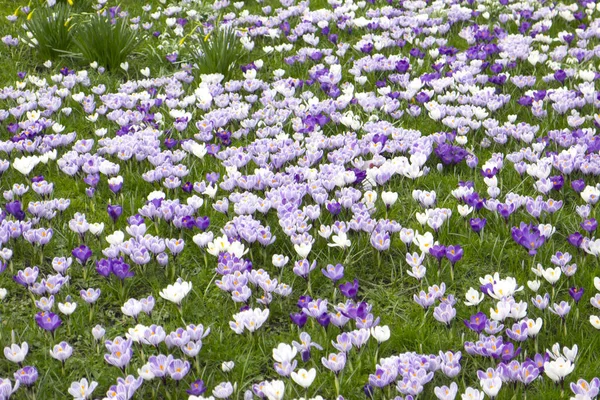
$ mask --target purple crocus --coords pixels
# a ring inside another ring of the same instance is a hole
[[[347,282],[339,286],[340,291],[344,296],[352,299],[356,298],[358,291],[359,287],[358,280],[354,278],[353,282]]]
[[[469,222],[470,224],[471,229],[476,233],[477,233],[481,232],[484,228],[487,222],[487,219],[483,218],[471,218]]]
[[[342,264],[336,264],[335,266],[331,264],[329,264],[326,269],[321,269],[321,271],[325,277],[329,279],[335,284],[344,277],[344,268]]]
[[[464,320],[465,325],[470,329],[477,333],[481,333],[485,328],[487,320],[488,320],[486,315],[482,312],[479,312],[471,316],[469,320]]]
[[[597,229],[598,225],[596,219],[592,218],[588,219],[587,219],[580,224],[581,228],[587,232],[590,233],[594,232]]]
[[[326,207],[329,212],[334,216],[337,216],[341,211],[341,204],[336,202],[329,202]]]
[[[72,255],[83,265],[85,265],[92,255],[92,251],[89,247],[85,245],[80,245],[82,246],[77,247],[72,250]]]
[[[135,273],[131,270],[130,265],[124,262],[120,259],[116,259],[111,262],[111,270],[114,275],[122,281],[127,278],[133,277]]]
[[[98,274],[104,277],[109,277],[112,271],[111,261],[107,259],[104,258],[97,261],[96,262],[96,270]]]
[[[168,54],[165,56],[166,60],[170,62],[170,63],[174,63],[176,62],[178,58],[178,55],[175,51],[174,53]]]
[[[577,179],[579,180],[574,180],[571,182],[571,186],[574,191],[578,193],[582,192],[585,189],[586,185],[585,181],[582,179]]]
[[[25,219],[25,214],[23,210],[22,209],[22,205],[20,201],[16,200],[6,204],[5,207],[6,212],[14,217],[18,220],[20,221],[24,219]]]
[[[446,255],[446,247],[442,245],[433,245],[429,250],[429,254],[433,255],[438,261],[440,265],[442,260]]]
[[[38,377],[38,372],[36,368],[32,366],[26,366],[14,372],[14,377],[16,381],[18,381],[21,386],[27,387],[31,386],[37,381]]]
[[[584,289],[583,287],[577,288],[579,287],[573,287],[569,288],[569,295],[572,297],[576,304],[578,304],[582,297],[584,293]]]
[[[291,313],[290,316],[291,321],[300,328],[305,327],[303,326],[307,323],[308,317],[305,313],[301,312],[299,313]]]
[[[62,324],[62,322],[59,316],[51,312],[40,312],[35,315],[35,320],[39,327],[43,329],[52,333]]]
[[[507,328],[506,333],[512,340],[520,342],[525,341],[528,337],[528,327],[527,322],[520,322],[522,323],[517,323],[513,324],[512,329],[508,329]]]
[[[575,247],[580,248],[582,242],[584,237],[583,236],[580,232],[576,232],[574,233],[569,235],[567,239],[570,244]]]
[[[436,320],[445,324],[449,327],[451,322],[456,315],[456,310],[451,304],[443,302],[439,306],[435,307],[433,315]]]
[[[184,361],[179,359],[176,359],[168,365],[168,372],[171,378],[175,380],[175,381],[179,381],[183,379],[190,369],[190,364],[188,361]]]
[[[522,363],[518,374],[517,379],[527,387],[532,382],[539,377],[540,371],[535,362],[529,360]]]
[[[516,242],[528,250],[530,255],[534,256],[537,252],[537,249],[542,245],[543,245],[546,239],[541,233],[537,227],[532,224],[528,225],[522,222],[521,223],[519,228],[515,227],[512,228],[511,233],[514,240]]]
[[[463,254],[463,250],[461,246],[457,245],[451,245],[446,248],[445,256],[451,262],[452,266],[462,259]]]
[[[563,83],[565,80],[567,76],[566,72],[564,70],[560,69],[554,73],[554,77],[558,82]]]
[[[122,206],[118,205],[114,205],[108,204],[107,209],[108,214],[113,221],[114,222],[116,222],[118,218],[119,218],[123,211],[123,210]]]
[[[190,395],[191,396],[200,396],[207,391],[207,387],[205,385],[203,380],[202,379],[198,379],[190,384],[190,389],[186,390],[186,393]]]

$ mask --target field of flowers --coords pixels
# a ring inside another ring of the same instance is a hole
[[[591,0],[556,2],[537,0],[216,0],[0,0],[0,318],[0,399],[347,399],[572,399],[595,400],[600,390],[600,239],[596,239],[600,165],[600,5]]]

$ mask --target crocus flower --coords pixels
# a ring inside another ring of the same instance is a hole
[[[89,247],[85,245],[80,245],[82,246],[77,247],[72,250],[72,254],[77,260],[77,261],[83,265],[85,265],[89,259],[92,255],[92,251]]]
[[[570,361],[562,357],[560,357],[555,360],[544,362],[544,373],[552,380],[557,383],[564,381],[565,377],[571,373],[575,368],[574,364]]]
[[[582,287],[580,288],[576,287],[572,287],[570,288],[569,289],[569,295],[572,297],[576,304],[580,301],[584,293],[584,288]]]
[[[344,267],[340,264],[333,265],[329,264],[326,269],[321,269],[322,272],[324,276],[333,281],[334,285],[338,281],[343,278],[344,274]]]
[[[0,393],[2,397],[8,400],[12,394],[14,394],[20,386],[20,382],[19,380],[15,380],[15,382],[14,387],[11,382],[8,378],[4,379],[5,378],[0,378]]]
[[[71,394],[75,400],[82,400],[89,399],[94,391],[98,384],[97,382],[93,381],[89,384],[86,378],[82,378],[79,382],[73,382],[68,390],[69,394]]]
[[[190,389],[186,390],[186,393],[192,396],[200,396],[206,392],[207,388],[204,383],[203,379],[198,379],[190,384]]]
[[[462,258],[463,254],[463,250],[461,246],[457,245],[451,246],[453,245],[446,247],[445,257],[450,261],[453,266],[455,264]]]
[[[469,221],[472,230],[477,233],[481,232],[484,228],[487,222],[488,221],[484,218],[471,218]]]
[[[122,206],[118,205],[113,205],[109,204],[107,207],[107,211],[109,216],[113,221],[114,222],[116,222],[118,218],[119,218],[123,211],[123,210]]]
[[[347,282],[339,286],[340,292],[346,297],[353,299],[357,296],[358,291],[359,287],[357,278],[356,280],[355,278],[353,282]]]
[[[327,358],[323,357],[321,358],[322,363],[325,367],[333,372],[338,375],[345,366],[346,362],[346,353],[339,353],[337,354],[329,354]]]
[[[192,289],[192,284],[189,282],[185,282],[180,278],[173,284],[168,286],[159,293],[161,297],[176,304],[176,305],[180,306],[182,301]]]
[[[47,331],[54,332],[62,323],[62,322],[58,315],[51,312],[40,312],[35,315],[35,320],[39,327]]]
[[[37,381],[38,377],[38,372],[36,368],[32,366],[25,366],[14,373],[15,381],[18,381],[22,386],[27,387],[31,386]]]

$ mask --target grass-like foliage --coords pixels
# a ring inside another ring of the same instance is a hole
[[[239,39],[236,35],[235,30],[229,27],[217,27],[200,42],[198,50],[198,69],[199,73],[204,74],[221,73],[227,80],[231,75],[237,68],[238,63],[244,52],[244,48]]]
[[[74,40],[79,51],[84,60],[88,62],[96,62],[110,70],[115,71],[119,69],[121,64],[127,60],[130,55],[134,52],[140,43],[137,33],[129,28],[127,21],[120,19],[114,20],[108,17],[95,15],[78,27]]]
[[[58,4],[53,8],[44,7],[40,7],[34,10],[26,24],[26,30],[32,34],[27,40],[36,48],[39,58],[45,60],[54,60],[68,53],[72,49],[73,41],[70,7],[63,4]]]
[[[65,5],[69,6],[73,10],[77,12],[85,11],[89,11],[92,9],[93,1],[91,0],[55,0],[57,5]]]

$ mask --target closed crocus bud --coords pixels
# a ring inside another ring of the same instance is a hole
[[[3,288],[0,288],[0,300],[4,300],[6,297],[8,293],[7,289]]]
[[[232,361],[226,361],[221,364],[221,368],[223,371],[224,372],[229,372],[234,369],[235,363]]]
[[[301,258],[305,258],[309,255],[312,248],[312,244],[310,243],[302,243],[304,244],[296,245],[295,243],[294,248],[297,253]]]
[[[157,254],[156,259],[157,261],[160,266],[166,266],[168,263],[169,259],[168,255],[164,252]]]
[[[529,281],[528,280],[527,285],[531,291],[536,292],[539,290],[541,283],[539,280],[532,280],[534,281]]]
[[[278,254],[274,254],[272,257],[272,262],[275,267],[281,268],[285,266],[288,262],[289,261],[289,257],[282,255]]]
[[[391,192],[383,191],[381,195],[381,198],[383,202],[388,208],[395,204],[398,199],[398,193],[396,192]]]
[[[124,242],[124,233],[121,231],[116,231],[111,234],[112,235],[107,235],[105,238],[108,243],[112,245],[118,245]]]
[[[600,277],[595,277],[594,280],[594,285],[596,289],[596,290],[600,291]]]
[[[152,368],[149,362],[140,368],[138,369],[138,373],[141,378],[147,381],[152,380],[155,376],[152,371]]]
[[[204,233],[196,234],[193,238],[194,243],[200,247],[206,247],[210,241],[211,243],[214,238],[214,234],[211,232],[202,232]]]
[[[578,347],[575,343],[572,348],[564,347],[563,348],[563,353],[567,360],[572,361],[570,362],[575,362],[578,352]]]
[[[98,341],[103,338],[105,333],[105,329],[100,325],[96,325],[93,329],[92,327],[92,334],[95,340]]]
[[[93,224],[89,224],[89,230],[93,235],[98,236],[103,231],[104,227],[104,223],[91,223]]]
[[[381,343],[386,341],[390,338],[391,334],[389,327],[387,325],[385,326],[380,326],[372,327],[371,330],[371,336],[372,336],[376,339],[378,343]]]

